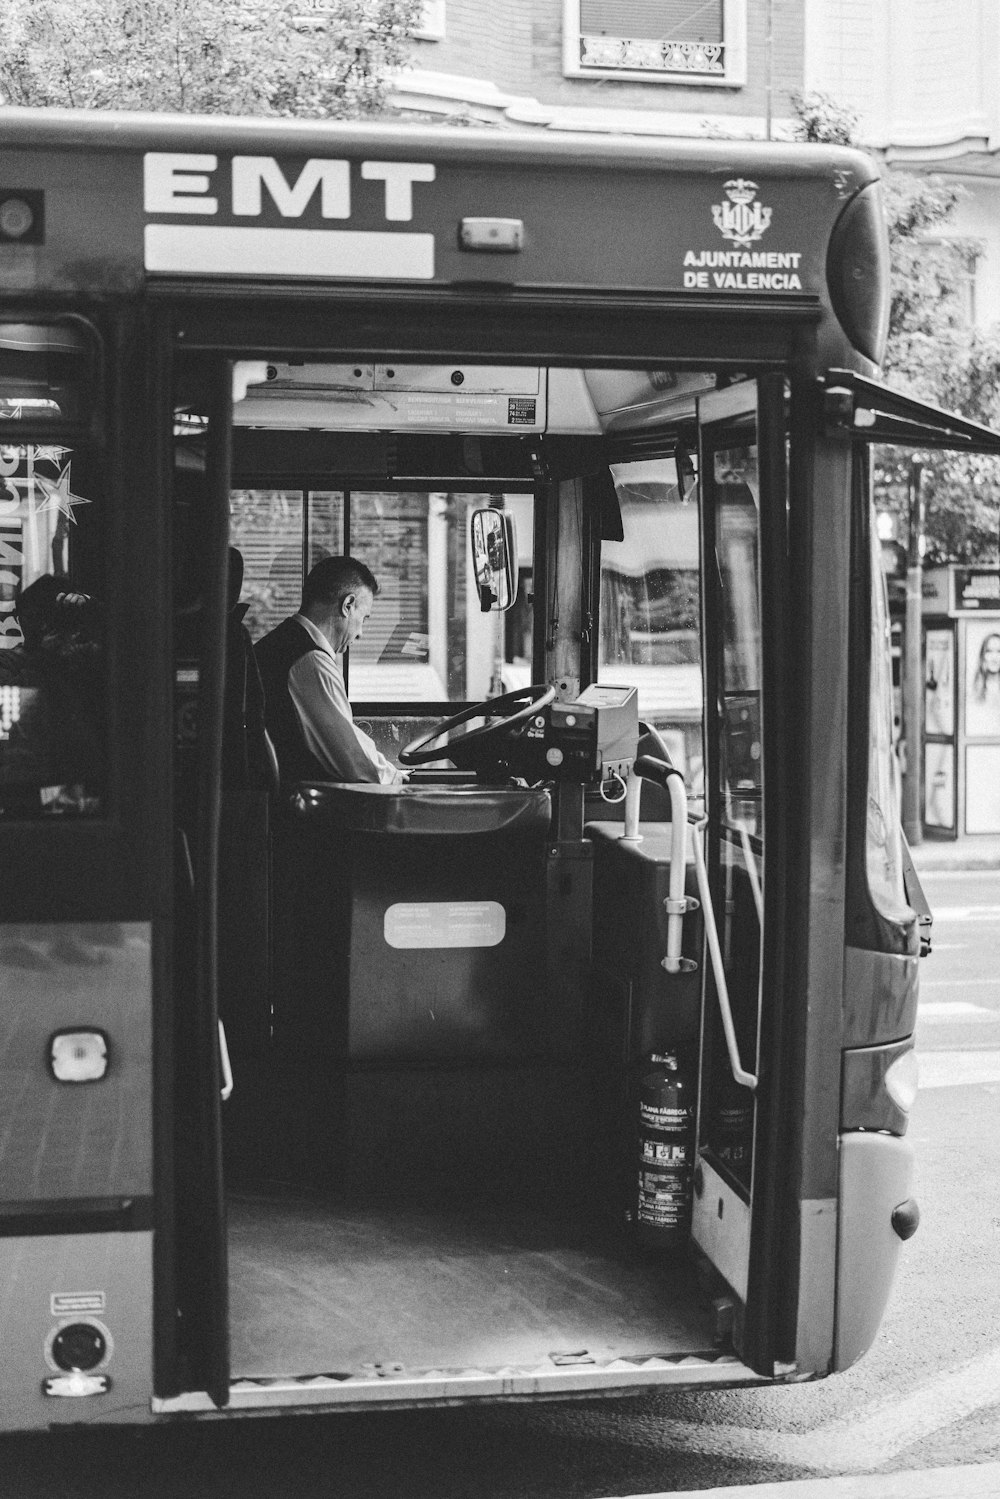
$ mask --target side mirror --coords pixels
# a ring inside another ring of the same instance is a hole
[[[471,537],[473,566],[482,612],[505,611],[513,606],[517,593],[517,546],[513,515],[491,508],[473,511]]]

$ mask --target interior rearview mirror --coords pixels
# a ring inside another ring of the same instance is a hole
[[[517,593],[517,545],[513,516],[506,512],[491,508],[473,511],[471,537],[473,566],[482,612],[505,611],[513,606]]]

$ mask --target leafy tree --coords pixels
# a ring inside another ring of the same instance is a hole
[[[965,189],[937,177],[891,172],[884,179],[892,268],[891,305],[884,373],[890,385],[987,425],[1000,425],[1000,328],[978,331],[970,325],[965,293],[978,249],[975,241],[955,235],[950,226]],[[997,557],[997,516],[1000,509],[1000,461],[988,458],[929,452],[921,454],[926,505],[926,562],[983,562]],[[856,145],[857,115],[823,94],[793,96],[798,139]],[[898,448],[879,448],[876,453],[876,497],[879,508],[896,515],[898,535],[907,535],[911,453]]]
[[[859,120],[857,112],[842,104],[826,93],[816,91],[807,93],[797,92],[791,95],[792,107],[797,117],[796,138],[801,141],[845,145],[855,144]]]
[[[893,173],[886,185],[893,272],[890,330],[884,369],[890,384],[993,427],[1000,424],[1000,329],[977,330],[969,324],[963,293],[974,265],[977,244],[946,232],[963,190],[935,179]],[[926,561],[931,564],[949,561],[982,562],[996,558],[1000,503],[1000,465],[995,459],[928,451],[922,454],[924,495],[926,502]],[[876,467],[877,503],[897,518],[897,534],[906,535],[910,455],[898,449],[879,449]]]
[[[419,0],[253,0],[0,0],[0,102],[14,105],[344,118],[384,112],[388,73],[405,62],[408,41],[423,7]]]

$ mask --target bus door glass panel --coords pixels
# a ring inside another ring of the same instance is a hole
[[[693,475],[680,484],[673,457],[611,465],[625,533],[621,542],[601,542],[599,683],[613,685],[633,685],[638,688],[640,717],[659,731],[677,768],[684,773],[689,795],[703,796],[703,703],[700,619],[698,490]]]
[[[709,810],[709,857],[725,976],[742,1067],[755,1072],[759,1013],[764,829],[761,696],[760,503],[755,432],[749,427],[719,437],[708,449],[705,494],[714,554],[716,620],[710,636],[717,695],[716,754]],[[752,1176],[753,1095],[733,1078],[716,1006],[710,1006],[706,1018],[709,1040],[706,1053],[711,1073],[707,1104],[701,1115],[701,1145],[716,1165],[748,1195]]]
[[[18,819],[95,817],[105,813],[108,726],[104,644],[104,580],[102,478],[96,462],[83,446],[70,447],[61,443],[15,442],[0,447],[0,817]]]

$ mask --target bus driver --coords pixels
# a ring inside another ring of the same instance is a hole
[[[362,634],[380,586],[370,570],[351,556],[332,556],[319,561],[306,576],[300,610],[256,643],[255,651],[265,691],[265,722],[276,749],[283,784],[320,779],[347,782],[401,783],[406,777],[382,755],[371,738],[356,727],[346,692],[340,657]]]

